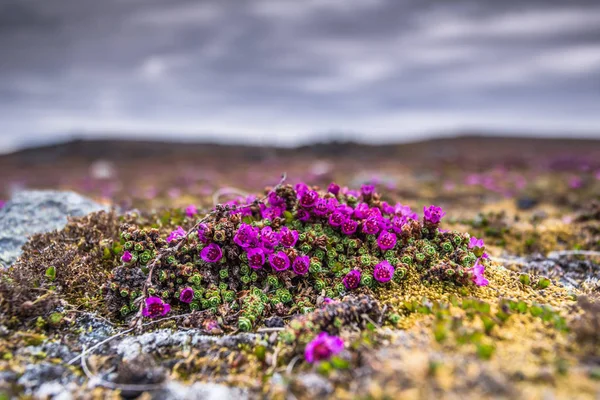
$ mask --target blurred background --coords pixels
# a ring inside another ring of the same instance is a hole
[[[253,191],[278,181],[281,172],[287,171],[289,180],[325,184],[330,180],[354,186],[369,181],[383,186],[402,201],[439,201],[464,206],[494,199],[517,198],[526,193],[530,205],[543,198],[549,187],[559,189],[558,203],[574,205],[598,194],[600,178],[600,3],[596,0],[455,0],[255,0],[249,1],[129,0],[0,0],[0,154],[0,201],[21,188],[56,188],[76,190],[124,207],[208,203],[217,188],[226,185]]]
[[[246,1],[134,0],[0,0],[0,152],[76,137],[188,140],[261,145],[293,146],[333,138],[372,143],[398,142],[468,132],[537,136],[600,138],[600,5],[599,1],[496,0],[429,1],[419,0],[261,0]]]

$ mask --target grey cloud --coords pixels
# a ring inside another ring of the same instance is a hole
[[[416,0],[310,0],[202,1],[180,0],[38,0],[4,1],[0,6],[0,129],[14,136],[72,130],[127,129],[158,124],[166,130],[206,131],[211,129],[261,131],[284,129],[283,135],[325,129],[353,130],[356,125],[366,130],[383,130],[378,120],[397,121],[396,116],[415,112],[408,120],[414,129],[427,129],[431,118],[460,124],[461,117],[465,125],[478,122],[481,112],[491,115],[510,112],[518,105],[520,114],[530,112],[542,121],[546,112],[560,125],[570,125],[573,108],[588,126],[600,126],[598,80],[600,73],[600,8],[595,1],[483,1],[467,0],[452,2]],[[528,130],[527,121],[515,114],[514,125]]]

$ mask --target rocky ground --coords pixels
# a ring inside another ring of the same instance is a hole
[[[0,398],[154,398],[158,399],[253,398],[599,398],[600,383],[600,142],[557,141],[521,142],[510,139],[465,139],[382,148],[336,145],[301,149],[296,152],[267,149],[195,148],[153,144],[73,144],[0,157],[5,203],[0,213]],[[357,190],[358,200],[384,211],[383,203],[410,205],[418,220],[405,219],[391,254],[377,248],[376,240],[358,230],[350,239],[359,241],[360,255],[336,228],[323,231],[315,214],[307,223],[298,221],[303,196],[294,185],[301,181],[314,185],[322,197],[353,205],[352,194],[327,195],[330,181]],[[286,226],[305,234],[286,252],[291,259],[309,254],[311,270],[305,275],[271,271],[268,261],[254,276],[239,269],[246,261],[233,237],[243,222],[264,229],[264,210],[279,201],[261,197],[274,191],[289,214],[268,218],[275,232]],[[138,308],[149,295],[146,284],[153,260],[164,252],[149,285],[173,308],[163,316],[139,318]],[[342,350],[318,362],[309,362],[304,349],[322,331],[343,340]],[[256,194],[246,220],[214,205]],[[365,281],[375,275],[374,264],[387,259],[395,268],[394,279],[386,283]],[[216,267],[197,256],[210,243],[219,244],[225,255]],[[440,224],[431,225],[422,210],[431,204],[442,206],[446,213]],[[482,261],[488,285],[476,285],[471,256]],[[364,274],[357,288],[343,287],[342,278],[354,268]],[[189,303],[180,300],[186,286],[204,294]],[[196,231],[198,221],[209,225],[210,238],[204,242]],[[178,225],[193,236],[166,242]],[[375,185],[377,196],[359,192],[366,182]],[[485,248],[468,244],[471,237],[484,239]],[[169,275],[177,265],[188,281]],[[265,307],[258,312],[248,305],[251,298]],[[131,250],[136,259],[123,262],[123,252]],[[276,187],[282,172],[287,172],[286,180]]]

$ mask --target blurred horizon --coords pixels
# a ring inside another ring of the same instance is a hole
[[[304,0],[257,0],[252,2],[171,0],[106,0],[98,3],[90,0],[0,0],[0,133],[0,153],[77,138],[121,138],[265,145],[288,147],[331,140],[371,143],[401,143],[468,133],[529,137],[600,138],[600,3],[582,0],[569,2],[533,0],[503,2],[466,0],[452,2],[405,0]]]

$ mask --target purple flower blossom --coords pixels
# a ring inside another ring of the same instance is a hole
[[[123,263],[127,263],[131,262],[132,258],[133,258],[131,253],[129,251],[125,251],[122,256],[121,259],[121,260]]]
[[[394,214],[395,210],[395,208],[391,206],[391,205],[384,201],[381,204],[383,213],[388,214]]]
[[[189,205],[189,206],[185,208],[185,213],[187,217],[192,218],[198,213],[197,207],[194,205]]]
[[[306,345],[305,352],[305,358],[307,362],[311,363],[328,360],[333,356],[341,352],[344,347],[344,341],[339,337],[335,336],[331,336],[326,332],[321,332],[319,335]]]
[[[303,194],[299,201],[299,205],[304,208],[309,209],[313,207],[316,203],[319,197],[318,193],[316,191],[310,190]]]
[[[402,233],[402,228],[406,221],[407,220],[403,217],[394,216],[391,222],[391,228],[394,232],[398,234]]]
[[[209,229],[207,224],[203,223],[199,225],[198,232],[198,237],[200,241],[204,243],[208,243],[209,242],[209,238],[207,237],[207,233]]]
[[[170,244],[171,241],[180,239],[185,237],[186,233],[186,231],[180,226],[178,226],[178,228],[170,233],[168,237],[167,238],[167,242],[169,242]]]
[[[261,203],[259,206],[260,207],[261,217],[264,219],[268,219],[272,220],[275,218],[279,217],[283,214],[284,208],[276,207],[268,207]]]
[[[324,217],[331,213],[335,208],[338,201],[334,198],[325,199],[321,198],[317,200],[317,201],[313,210],[314,213],[318,216]]]
[[[490,282],[484,277],[485,267],[484,265],[480,263],[480,259],[478,257],[475,264],[472,269],[474,283],[478,286],[487,286]]]
[[[266,226],[261,229],[261,241],[263,244],[265,248],[269,248],[272,249],[278,245],[279,243],[279,237],[277,233],[273,231],[273,230],[270,226]]]
[[[373,275],[376,280],[383,283],[390,281],[393,277],[395,270],[393,266],[389,262],[384,260],[378,264],[374,267]]]
[[[485,246],[484,243],[483,239],[478,239],[475,237],[470,237],[470,239],[468,247],[469,249],[476,248],[482,248]]]
[[[386,231],[382,231],[377,240],[378,245],[381,250],[389,250],[394,248],[396,244],[397,240],[397,238],[395,234]]]
[[[342,211],[338,209],[338,210],[334,211],[329,217],[328,221],[330,225],[334,227],[338,227],[342,225],[346,218]]]
[[[304,275],[309,272],[310,264],[310,258],[306,255],[302,255],[304,256],[299,256],[295,258],[294,262],[292,264],[292,268],[295,273],[299,275]]]
[[[325,297],[323,300],[323,305],[328,305],[336,302],[332,299],[328,297]]]
[[[365,203],[359,203],[354,210],[354,217],[358,219],[363,219],[367,217],[367,213],[368,213],[370,209],[368,205]]]
[[[207,246],[203,248],[200,254],[201,258],[206,262],[213,263],[218,261],[222,258],[223,254],[221,249],[219,245],[215,243],[212,243]]]
[[[354,210],[353,208],[345,204],[342,204],[337,207],[337,211],[340,211],[343,215],[347,216],[351,216],[353,214]]]
[[[342,282],[344,285],[346,289],[351,290],[355,289],[359,286],[361,277],[361,271],[359,270],[352,270],[343,278]]]
[[[189,287],[185,287],[181,292],[179,297],[180,301],[184,303],[188,303],[188,304],[192,302],[194,298],[194,290]]]
[[[573,189],[577,189],[582,187],[583,185],[583,181],[580,177],[576,176],[572,176],[569,180],[568,185],[569,183],[569,188]]]
[[[285,207],[285,200],[277,195],[276,192],[271,191],[268,195],[268,201],[271,206],[279,208],[284,207]]]
[[[170,305],[163,302],[161,298],[154,296],[152,296],[145,299],[145,306],[142,310],[142,315],[145,317],[153,318],[166,315],[170,310]]]
[[[417,213],[413,212],[410,207],[406,205],[402,205],[401,203],[397,203],[395,207],[395,214],[401,217],[405,217],[405,220],[408,219],[418,220],[418,216]]]
[[[273,269],[277,271],[282,271],[287,270],[290,266],[290,262],[289,258],[286,253],[282,252],[284,251],[279,251],[279,252],[269,255],[269,262]]]
[[[289,248],[294,247],[298,239],[298,232],[295,230],[291,230],[287,227],[285,226],[280,229],[280,243],[285,247]]]
[[[380,230],[389,230],[393,227],[389,218],[385,218],[381,217],[379,219],[379,224]]]
[[[342,223],[341,227],[342,233],[346,234],[347,235],[351,235],[355,233],[357,229],[358,225],[357,221],[354,220],[350,218],[348,218]]]
[[[375,189],[374,185],[362,185],[361,188],[361,193],[364,199],[365,198],[370,198],[373,194]]]
[[[380,229],[379,224],[379,218],[372,216],[363,221],[362,230],[365,234],[376,234],[378,233]]]
[[[305,222],[309,220],[310,218],[311,217],[309,212],[305,210],[301,209],[298,209],[296,215],[297,219],[303,222]]]
[[[264,265],[265,259],[265,253],[262,248],[255,248],[247,250],[247,255],[249,266],[254,269],[260,269]]]
[[[305,183],[301,182],[295,185],[295,190],[297,193],[298,199],[300,199],[304,194],[310,190],[308,186]]]
[[[233,239],[236,244],[243,248],[247,248],[255,246],[258,244],[258,230],[250,225],[244,223],[240,225],[240,226]]]
[[[340,186],[335,183],[332,182],[329,186],[328,188],[328,192],[331,193],[336,196],[339,194],[340,190]]]
[[[441,220],[446,214],[442,209],[443,208],[436,206],[432,205],[428,207],[424,207],[424,220],[432,224],[438,224]]]

